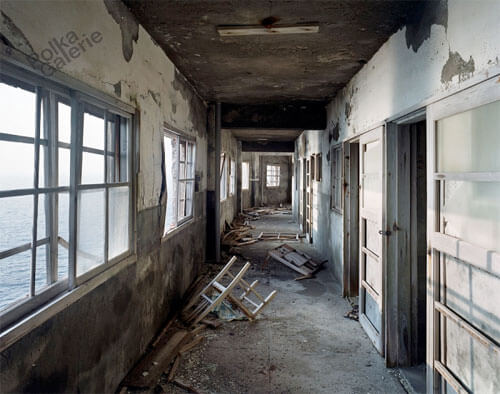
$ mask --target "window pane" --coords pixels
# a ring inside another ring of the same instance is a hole
[[[186,141],[182,141],[181,139],[180,144],[180,153],[179,151],[180,156],[179,158],[180,162],[186,161]]]
[[[243,162],[242,165],[242,189],[244,190],[248,190],[249,188],[249,163],[247,162]]]
[[[185,209],[186,183],[184,182],[179,182],[179,192],[178,197],[179,195],[178,208],[178,213],[179,219],[182,219],[185,215]]]
[[[46,288],[48,283],[47,278],[47,254],[49,249],[48,245],[43,245],[36,248],[36,259],[35,282],[35,293],[39,293],[45,288]]]
[[[50,194],[39,194],[38,199],[38,206],[37,229],[37,239],[40,240],[48,236],[46,218],[50,217],[49,216],[49,210]]]
[[[77,275],[80,275],[99,265],[104,263],[105,225],[105,192],[103,188],[100,190],[88,190],[80,191],[78,195],[78,207],[77,252]]]
[[[107,165],[108,169],[107,178],[107,182],[113,183],[116,182],[128,182],[128,148],[129,150],[128,141],[128,120],[117,115],[113,115],[111,121],[108,121],[107,138],[107,158],[108,160]]]
[[[69,193],[65,192],[66,193],[58,193],[58,235],[60,239],[58,249],[58,279],[60,280],[68,277],[68,266],[69,252],[67,246],[69,242]]]
[[[31,255],[31,251],[27,251],[0,260],[0,310],[4,309],[12,303],[25,297],[28,297],[30,289]]]
[[[454,181],[445,181],[445,187],[442,214],[445,225],[444,233],[464,240],[482,247],[500,252],[500,182],[494,182],[490,183],[482,182]]]
[[[81,184],[93,184],[104,183],[104,157],[103,155],[86,152],[82,152],[82,173]]]
[[[29,188],[33,188],[34,160],[34,144],[0,141],[0,190],[8,190]]]
[[[58,147],[58,173],[59,181],[58,186],[69,186],[70,180],[70,149]]]
[[[0,83],[0,133],[4,133],[20,135],[24,136],[35,137],[36,107],[36,94],[32,92],[23,89],[10,86],[4,83]]]
[[[104,118],[97,117],[88,113],[84,113],[83,126],[83,146],[88,147],[104,150]]]
[[[111,188],[109,190],[109,224],[108,259],[111,259],[125,252],[129,249],[129,189],[128,185],[123,187]]]
[[[193,213],[193,208],[194,188],[194,181],[188,181],[186,187],[186,216],[191,216]]]
[[[439,172],[467,172],[500,171],[500,100],[462,113],[448,117],[437,122],[437,166]]]
[[[58,139],[60,142],[71,143],[71,107],[63,103],[58,102]]]
[[[0,251],[8,250],[22,245],[27,243],[31,243],[32,237],[33,215],[33,196],[27,196],[9,197],[0,199]]]

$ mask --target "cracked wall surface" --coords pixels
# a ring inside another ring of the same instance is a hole
[[[26,55],[41,54],[53,39],[59,40],[70,32],[82,40],[98,31],[100,40],[63,65],[48,62],[65,74],[134,107],[137,111],[139,154],[137,185],[137,205],[135,211],[137,260],[125,266],[109,279],[34,329],[2,352],[2,370],[0,376],[0,386],[4,392],[114,392],[118,384],[143,353],[151,340],[174,311],[179,308],[182,296],[205,260],[206,234],[207,146],[206,105],[144,29],[123,9],[121,2],[88,0],[75,2],[45,1],[42,7],[38,1],[2,1],[1,41]],[[194,218],[162,239],[166,199],[161,197],[164,186],[162,170],[162,131],[165,125],[196,139],[196,182],[194,200]]]

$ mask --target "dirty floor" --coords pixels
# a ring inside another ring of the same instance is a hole
[[[301,275],[272,259],[267,266],[264,262],[268,250],[282,243],[266,241],[238,248],[240,255],[238,261],[239,266],[250,260],[252,267],[245,277],[249,282],[259,278],[259,288],[265,295],[275,288],[279,293],[255,322],[241,321],[226,322],[215,330],[206,329],[202,333],[205,337],[204,342],[182,358],[176,377],[202,393],[405,393],[394,371],[385,368],[383,358],[379,356],[358,322],[344,317],[351,309],[349,302],[341,297],[339,282],[333,277],[331,264],[327,263],[315,278],[298,281],[293,279]],[[298,232],[290,214],[277,214],[263,217],[250,223],[256,227],[253,233],[257,235],[262,231]],[[318,260],[323,260],[312,247],[303,239],[301,243],[289,242],[294,247],[304,251]],[[171,383],[162,385],[163,391],[170,393],[183,393],[187,392]]]

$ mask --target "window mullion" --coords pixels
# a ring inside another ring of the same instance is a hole
[[[81,178],[81,173],[80,169],[81,163],[81,140],[80,135],[82,132],[82,116],[81,105],[75,96],[73,91],[71,99],[71,135],[70,174],[70,198],[69,204],[70,210],[69,214],[70,218],[69,233],[69,257],[68,278],[69,288],[74,289],[76,282],[76,262],[77,240],[77,215],[78,209],[77,186]]]
[[[108,132],[107,134],[108,126],[108,111],[105,111],[104,114],[104,154],[104,173],[105,195],[105,237],[104,244],[104,262],[106,263],[108,260],[108,253],[109,243],[108,238],[109,226],[108,222],[109,214],[109,204],[108,200],[109,196],[109,188],[107,187],[108,179],[107,180],[108,174]],[[116,152],[116,143],[114,148]],[[115,161],[115,167],[118,165]]]
[[[175,220],[175,226],[177,227],[179,219],[178,211],[179,201],[180,179],[180,137],[178,136],[176,137],[177,143],[177,157],[176,164],[177,162],[176,175],[176,184],[177,182],[175,205],[175,216],[174,214]]]
[[[35,294],[36,264],[37,233],[38,215],[38,193],[39,171],[39,165],[40,133],[41,107],[41,90],[38,86],[36,89],[36,105],[35,132],[34,155],[34,192],[33,196],[34,200],[33,207],[33,217],[32,240],[31,270],[30,285],[30,295],[32,298]]]
[[[46,170],[46,183],[51,187],[58,187],[58,129],[56,101],[54,93],[46,94],[46,101],[45,110],[46,115],[45,129],[47,133],[47,137],[48,143],[47,147]],[[45,198],[46,204],[46,223],[47,233],[50,237],[50,246],[47,252],[46,267],[47,265],[47,282],[50,283],[57,281],[58,261],[58,192],[48,194],[49,198]]]

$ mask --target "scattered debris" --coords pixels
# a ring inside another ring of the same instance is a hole
[[[351,311],[347,312],[344,316],[344,318],[346,318],[357,321],[359,320],[358,311],[359,313],[358,306],[354,306]]]
[[[300,239],[305,237],[304,235],[297,233],[291,233],[269,232],[261,232],[258,237],[257,239],[259,240],[272,241],[270,240],[293,241],[299,241]]]
[[[326,261],[318,262],[312,259],[310,256],[303,252],[297,250],[287,244],[283,244],[269,251],[266,260],[267,262],[271,257],[304,276],[297,278],[297,280],[306,279],[306,277],[310,278],[315,272],[319,270]]]
[[[171,382],[173,383],[179,387],[185,390],[190,393],[198,394],[202,394],[193,387],[183,382],[178,379],[175,379]]]
[[[257,315],[272,299],[276,295],[276,291],[273,291],[265,298],[255,290],[258,280],[249,285],[243,278],[244,275],[250,267],[250,263],[247,262],[235,276],[229,270],[237,259],[234,255],[223,269],[217,275],[198,295],[194,297],[183,310],[181,316],[182,320],[188,325],[194,325],[203,320],[209,313],[213,311],[227,298],[231,303],[235,305],[252,321]],[[243,292],[238,298],[231,293],[236,287],[242,288]],[[257,301],[251,299],[250,294],[257,298]],[[201,301],[197,305],[196,301]]]

